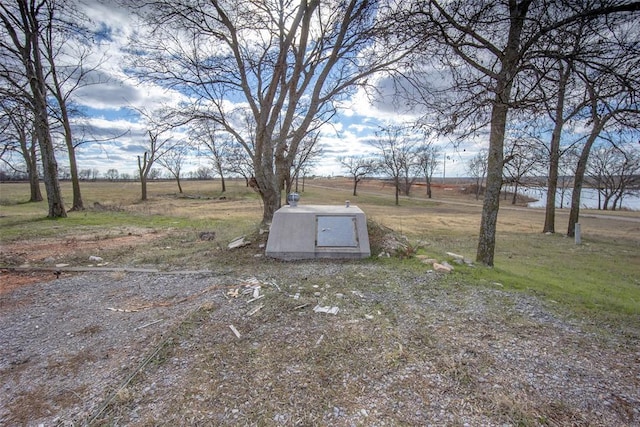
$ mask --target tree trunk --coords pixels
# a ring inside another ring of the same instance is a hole
[[[30,161],[28,172],[29,179],[30,183],[30,202],[40,202],[44,199],[41,193],[39,178],[39,175],[37,167],[37,159],[34,145],[32,152],[32,157],[29,159]]]
[[[355,176],[354,179],[353,192],[353,196],[357,196],[357,188],[358,180]]]
[[[183,192],[182,185],[181,187],[181,182],[179,174],[177,174],[176,177],[177,184],[179,191],[180,194],[184,193]]]
[[[150,169],[148,152],[145,152],[142,157],[138,155],[138,164],[141,186],[141,201],[147,201],[147,174]]]
[[[555,209],[559,169],[560,149],[561,134],[564,122],[564,103],[567,83],[571,72],[571,66],[565,70],[561,70],[560,80],[554,120],[554,128],[552,132],[550,143],[550,151],[547,186],[547,193],[545,209],[545,222],[543,228],[543,233],[555,233]]]
[[[504,160],[504,142],[507,116],[511,99],[510,95],[514,78],[518,68],[519,48],[522,31],[530,2],[524,1],[520,2],[510,2],[510,25],[507,44],[501,58],[501,69],[495,80],[495,96],[493,102],[491,117],[489,148],[486,179],[486,185],[477,251],[476,260],[487,266],[493,266],[494,259],[497,221],[502,183]]]
[[[64,207],[61,191],[58,179],[58,172],[57,163],[55,158],[53,146],[50,136],[47,119],[42,117],[42,113],[37,114],[36,125],[41,154],[41,158],[43,166],[44,180],[47,195],[48,209],[48,218],[63,218],[67,217],[66,211]]]
[[[262,163],[269,163],[264,166],[260,163],[261,159],[256,159],[254,162],[255,179],[263,204],[263,214],[262,223],[266,224],[272,221],[274,213],[281,207],[281,179],[277,179],[272,166],[270,159],[266,156]]]
[[[223,168],[221,162],[217,161],[216,160],[215,165],[217,172],[220,177],[221,181],[221,191],[222,193],[226,192],[226,185]]]
[[[27,171],[30,184],[30,202],[41,202],[43,199],[40,188],[39,175],[37,164],[37,153],[36,149],[37,143],[37,138],[34,132],[32,132],[31,144],[28,148],[26,141],[26,134],[24,134],[24,141],[20,141],[23,145],[22,150],[24,159],[27,166]]]
[[[579,216],[581,192],[584,180],[588,159],[592,145],[593,145],[602,129],[605,121],[596,120],[596,121],[589,137],[583,148],[576,167],[570,212],[567,232],[567,236],[571,237],[575,237],[575,226],[579,221]]]
[[[48,208],[48,218],[63,218],[67,217],[58,178],[58,169],[48,118],[47,92],[39,42],[39,31],[34,11],[30,11],[33,15],[34,27],[29,35],[30,58],[25,61],[27,76],[33,97],[34,123],[41,154],[41,159],[43,166],[43,177],[47,196]]]
[[[427,195],[428,199],[430,199],[432,198],[432,194],[431,181],[429,178],[430,177],[426,177]]]
[[[38,95],[34,96],[35,110],[35,124],[41,155],[41,159],[43,166],[43,176],[47,195],[48,207],[48,218],[63,218],[67,217],[66,211],[64,207],[63,200],[58,178],[58,168],[56,159],[48,121],[48,113],[44,90],[37,87],[36,79],[31,79],[31,84],[34,92]]]
[[[514,189],[513,193],[512,200],[511,204],[514,205],[517,203],[518,185],[517,181],[514,185]]]
[[[395,205],[397,206],[399,205],[399,201],[400,185],[399,178],[396,178],[395,181]]]
[[[83,202],[81,194],[79,177],[74,145],[73,144],[71,128],[65,103],[61,103],[60,107],[65,136],[65,142],[67,147],[69,160],[69,164],[72,183],[73,203],[70,211],[80,211],[84,210]]]
[[[484,198],[476,260],[488,266],[493,266],[494,260],[496,230],[499,205],[499,200],[502,181],[504,139],[508,109],[507,104],[496,100],[493,107],[491,121],[490,145],[488,159],[486,186]]]
[[[147,180],[145,176],[141,175],[140,179],[141,181],[141,199],[142,201],[146,201],[147,199]]]

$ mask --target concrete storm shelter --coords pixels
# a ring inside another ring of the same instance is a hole
[[[285,260],[325,258],[365,258],[370,256],[370,248],[365,213],[356,206],[350,206],[348,201],[345,206],[326,205],[308,205],[298,206],[296,199],[292,204],[290,199],[290,205],[284,206],[275,212],[269,234],[265,256]]]

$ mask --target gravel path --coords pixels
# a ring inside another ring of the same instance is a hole
[[[264,261],[251,272],[168,274],[110,272],[63,274],[58,280],[22,287],[0,295],[0,379],[0,425],[78,425],[82,424],[145,425],[209,424],[214,425],[530,425],[640,426],[640,355],[637,330],[618,335],[592,326],[585,320],[565,320],[534,297],[492,288],[477,288],[449,283],[433,273],[407,271],[391,272],[381,264],[313,262],[289,264]],[[337,315],[313,312],[315,305],[339,307]],[[240,338],[228,326],[234,325]]]

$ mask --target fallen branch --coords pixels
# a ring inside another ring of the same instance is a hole
[[[147,328],[145,327],[151,326],[160,322],[164,320],[165,319],[159,319],[157,320],[156,320],[141,326],[135,328],[134,331],[136,331],[140,329]]]
[[[241,336],[237,329],[232,325],[230,323],[229,327],[236,336],[238,338],[242,337]]]
[[[255,314],[256,313],[264,307],[264,304],[262,304],[254,308],[248,312],[247,312],[246,316],[250,316],[249,317]]]

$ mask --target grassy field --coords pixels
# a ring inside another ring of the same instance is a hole
[[[224,255],[226,244],[239,235],[257,236],[262,210],[260,198],[240,181],[229,181],[227,192],[221,194],[219,182],[188,181],[183,183],[184,193],[178,194],[175,182],[150,182],[148,202],[139,201],[140,183],[87,182],[81,185],[86,211],[69,213],[68,219],[46,220],[47,203],[27,203],[28,189],[27,184],[3,183],[0,187],[0,238],[4,252],[9,245],[39,241],[100,240],[106,243],[109,239],[130,235],[149,235],[153,238],[134,246],[101,247],[101,256],[121,265],[134,266],[160,265],[164,269],[193,268],[211,268],[217,263],[270,262],[256,259],[252,254],[242,257]],[[481,286],[497,286],[529,292],[553,301],[577,313],[595,316],[605,321],[640,322],[640,222],[623,219],[640,217],[639,212],[607,212],[607,217],[596,217],[597,211],[582,211],[582,245],[565,236],[567,210],[557,212],[556,235],[542,235],[543,211],[504,203],[499,216],[495,268],[459,266],[449,279]],[[474,259],[482,204],[472,195],[460,194],[455,186],[436,188],[433,199],[424,198],[424,188],[416,187],[412,197],[401,199],[400,206],[394,206],[393,189],[376,181],[362,183],[357,198],[351,195],[351,183],[344,179],[306,181],[301,204],[343,204],[346,199],[363,209],[370,220],[405,236],[418,253],[447,260],[446,251],[461,254],[470,259]],[[380,259],[375,252],[369,262],[388,263],[391,268],[425,268],[418,259]],[[72,263],[87,259],[88,252],[76,251],[61,261]],[[198,241],[199,232],[215,231],[215,242]],[[62,183],[65,200],[71,200],[70,183]],[[374,241],[372,251],[378,251]]]
[[[228,190],[222,195],[219,182],[184,182],[185,194],[177,194],[175,182],[150,182],[148,202],[139,202],[139,183],[83,183],[84,210],[58,220],[46,220],[47,203],[25,203],[29,188],[24,184],[0,184],[0,303],[3,325],[0,378],[5,385],[0,392],[0,425],[60,424],[105,425],[506,425],[517,426],[638,425],[640,312],[640,214],[636,212],[582,212],[582,245],[563,235],[568,213],[559,210],[556,235],[542,234],[543,211],[505,204],[500,210],[495,267],[456,265],[447,251],[474,259],[482,203],[454,186],[436,188],[434,199],[427,200],[419,187],[395,207],[392,188],[375,181],[362,184],[356,198],[347,179],[307,180],[302,196],[302,204],[342,204],[348,199],[368,215],[373,256],[366,260],[285,262],[263,257],[267,233],[260,233],[262,209],[259,197],[241,182],[228,182]],[[436,274],[416,254],[454,264],[452,274]],[[242,249],[227,250],[227,243],[242,235],[252,242]],[[337,316],[314,312],[315,305],[340,307]],[[388,240],[408,245],[395,252],[384,247]],[[100,256],[102,269],[89,266],[91,256]],[[69,272],[58,266],[79,267],[87,272]],[[65,200],[71,199],[69,183],[63,183]],[[59,281],[50,270],[61,268]],[[255,300],[256,283],[262,298]]]

